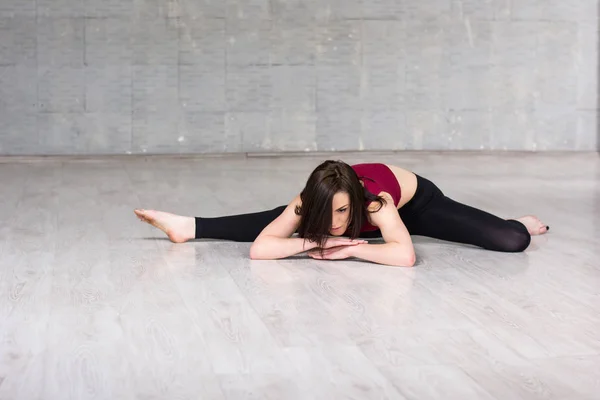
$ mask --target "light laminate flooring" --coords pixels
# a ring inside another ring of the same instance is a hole
[[[0,399],[462,399],[600,399],[600,161],[598,154],[460,153],[406,153],[343,153],[298,157],[174,157],[2,158],[0,166]],[[507,218],[533,213],[552,227],[547,235],[535,237],[525,253],[507,254],[413,236],[418,259],[415,268],[388,267],[354,260],[320,261],[301,256],[275,261],[254,261],[247,258],[250,244],[207,240],[172,245],[157,229],[138,221],[132,210],[138,206],[188,215],[214,216],[262,210],[285,204],[300,190],[312,168],[327,157],[354,162],[383,162],[399,164],[433,180],[449,197]]]

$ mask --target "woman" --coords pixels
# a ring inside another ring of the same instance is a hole
[[[485,249],[504,252],[521,252],[527,248],[533,235],[544,234],[549,228],[532,215],[506,220],[450,199],[431,181],[414,173],[396,166],[377,163],[349,165],[341,161],[328,160],[319,165],[310,175],[302,192],[287,205],[261,212],[210,218],[181,216],[153,210],[134,210],[138,217],[165,232],[171,241],[179,243],[194,239],[206,238],[248,242],[253,242],[250,251],[251,259],[278,259],[304,252],[316,259],[342,259],[353,257],[381,264],[397,266],[414,266],[415,254],[410,235],[418,235],[478,246]],[[361,238],[383,237],[384,243],[370,244]],[[291,237],[297,232],[299,237]]]

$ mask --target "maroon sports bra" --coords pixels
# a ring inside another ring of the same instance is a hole
[[[358,177],[362,180],[366,189],[371,193],[377,195],[382,192],[386,192],[390,194],[394,202],[396,208],[401,198],[401,189],[395,176],[391,170],[385,164],[379,163],[364,163],[352,165],[353,170],[357,173]],[[372,231],[379,229],[378,227],[372,225],[366,219],[361,228],[361,232]]]

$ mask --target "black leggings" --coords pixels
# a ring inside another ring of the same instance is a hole
[[[489,250],[505,252],[522,252],[530,245],[531,237],[525,225],[515,220],[505,220],[486,212],[457,202],[444,195],[434,183],[427,179],[417,175],[417,189],[413,198],[398,211],[410,234],[424,236],[454,242],[473,245]],[[219,239],[243,242],[252,242],[268,224],[276,218],[285,210],[286,206],[280,206],[270,210],[254,213],[208,218],[196,216],[196,239]],[[361,238],[374,238],[381,237],[381,231],[361,233]]]

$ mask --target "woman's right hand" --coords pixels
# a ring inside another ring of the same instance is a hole
[[[329,237],[323,247],[325,249],[342,246],[352,246],[360,244],[364,244],[368,243],[368,241],[360,239],[354,239],[339,237]]]

